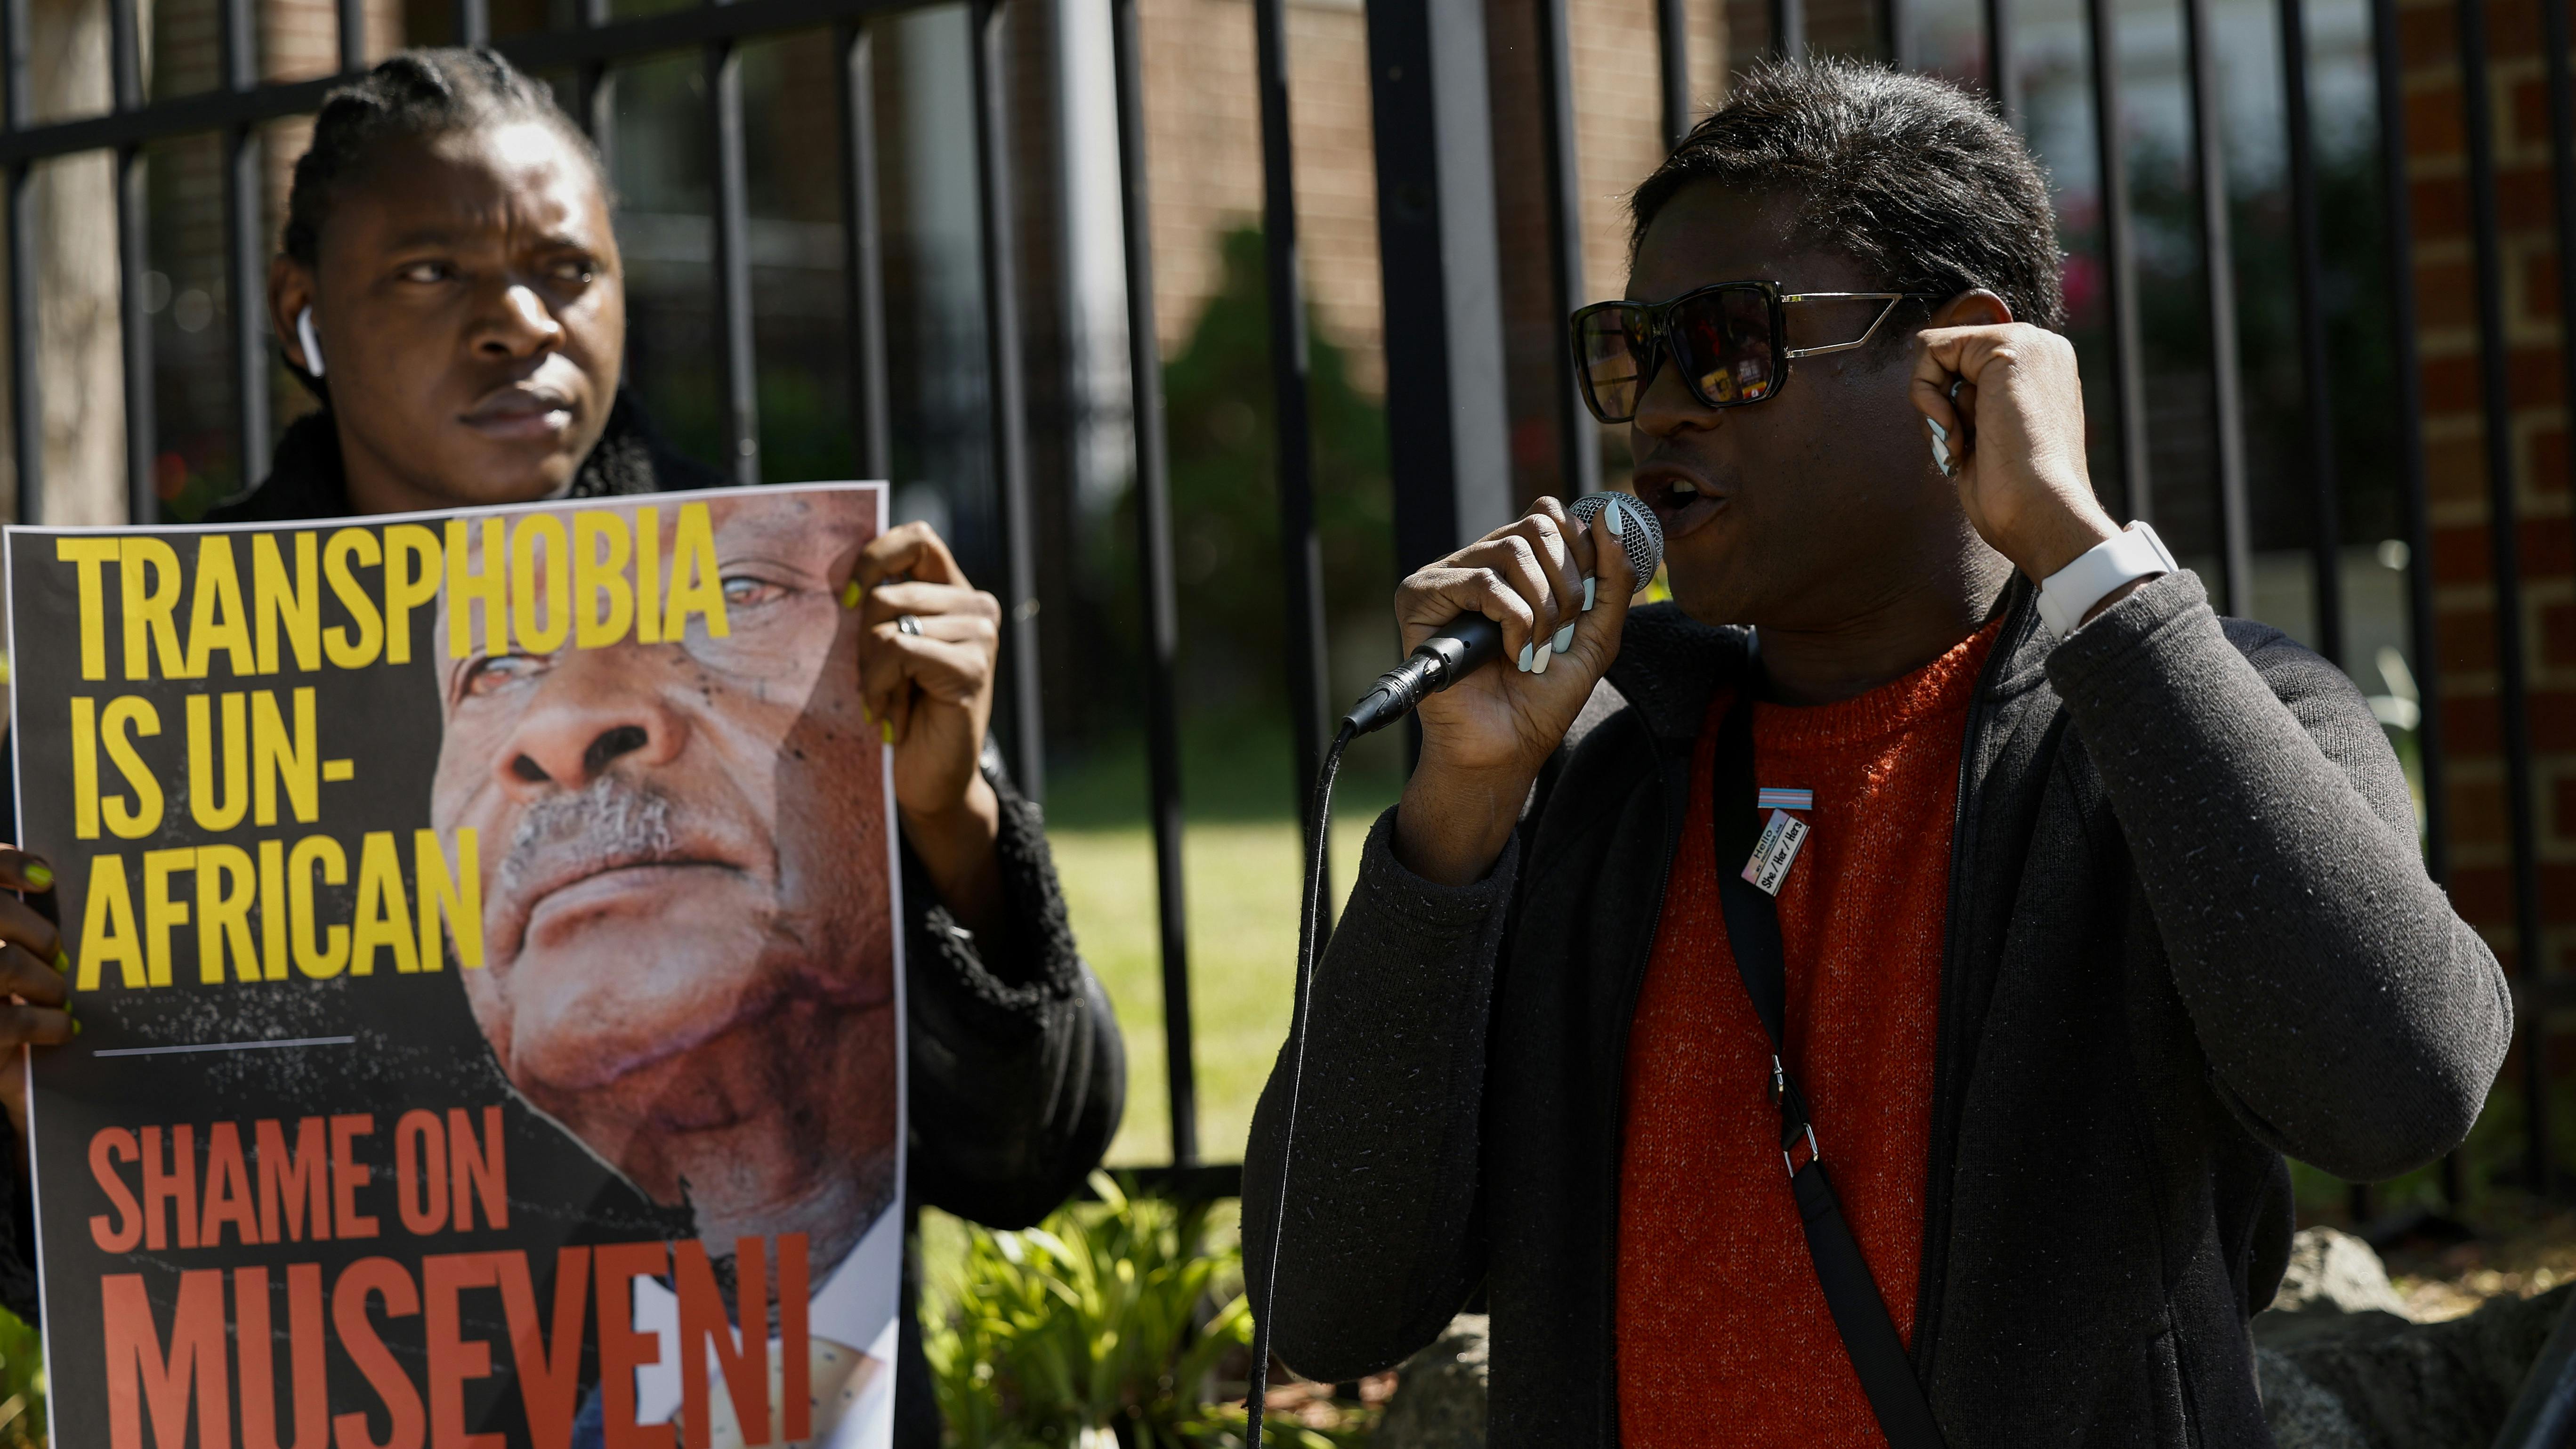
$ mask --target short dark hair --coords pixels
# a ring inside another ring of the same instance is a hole
[[[2062,331],[2065,317],[2054,216],[2045,175],[2019,136],[1980,97],[1940,80],[1866,61],[1822,57],[1768,62],[1738,77],[1725,104],[1701,121],[1632,195],[1632,254],[1657,214],[1685,187],[1706,180],[1746,194],[1795,198],[1794,237],[1848,255],[1892,291],[1953,294],[1982,286],[2001,297],[2019,320]]]
[[[281,246],[287,255],[309,267],[317,261],[320,235],[340,185],[362,169],[377,144],[390,139],[416,138],[531,120],[554,126],[606,186],[605,167],[593,143],[554,102],[550,86],[516,69],[499,53],[487,47],[405,50],[386,59],[357,80],[329,91],[316,117],[310,145],[295,164]]]

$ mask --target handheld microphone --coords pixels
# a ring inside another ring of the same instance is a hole
[[[1342,727],[1354,736],[1372,733],[1410,714],[1429,694],[1444,690],[1499,655],[1502,637],[1500,625],[1480,614],[1464,614],[1423,641],[1404,662],[1385,673],[1344,718]],[[1622,546],[1640,588],[1653,576],[1660,563],[1664,539],[1655,513],[1628,494],[1601,491],[1576,500],[1567,511],[1578,522],[1589,522],[1607,510],[1609,517],[1594,532],[1597,547],[1603,527]]]

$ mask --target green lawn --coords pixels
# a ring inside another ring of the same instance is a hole
[[[1254,1104],[1284,1038],[1291,1010],[1300,870],[1298,826],[1283,820],[1213,821],[1186,827],[1184,853],[1201,1160],[1239,1162]],[[1169,1161],[1170,1143],[1152,839],[1149,828],[1139,826],[1051,827],[1049,835],[1080,949],[1113,998],[1126,1041],[1129,1081],[1125,1121],[1107,1159],[1113,1165],[1151,1165]],[[1335,903],[1346,894],[1367,829],[1390,796],[1348,788],[1337,805],[1333,841]]]

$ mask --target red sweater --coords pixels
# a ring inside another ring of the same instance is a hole
[[[1769,1045],[1734,967],[1717,895],[1715,869],[1741,870],[1744,861],[1714,862],[1710,789],[1718,724],[1732,699],[1720,695],[1700,736],[1686,821],[1629,1040],[1619,1234],[1617,1352],[1621,1439],[1631,1449],[1721,1445],[1875,1445],[1883,1442],[1817,1285],[1777,1146],[1778,1116],[1767,1095]],[[1823,1161],[1899,1332],[1910,1340],[1920,1263],[1929,1116],[1954,806],[1968,705],[1996,628],[1990,626],[1915,673],[1853,699],[1811,709],[1757,705],[1753,726],[1759,785],[1814,791],[1811,830],[1778,896],[1787,964],[1787,1063],[1807,1095]]]

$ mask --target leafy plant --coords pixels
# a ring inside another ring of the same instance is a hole
[[[44,1449],[48,1442],[47,1382],[39,1331],[11,1314],[0,1310],[0,1449]]]
[[[1131,1449],[1218,1449],[1241,1442],[1242,1414],[1208,1405],[1214,1374],[1230,1354],[1240,1362],[1252,1332],[1237,1243],[1211,1243],[1210,1207],[1132,1195],[1105,1173],[1090,1178],[1100,1203],[1067,1205],[1036,1228],[1006,1233],[971,1227],[947,1309],[925,1307],[924,1344],[951,1442],[969,1449],[1071,1448],[1113,1442]],[[1271,1437],[1303,1449],[1334,1449],[1334,1438],[1289,1423]]]

